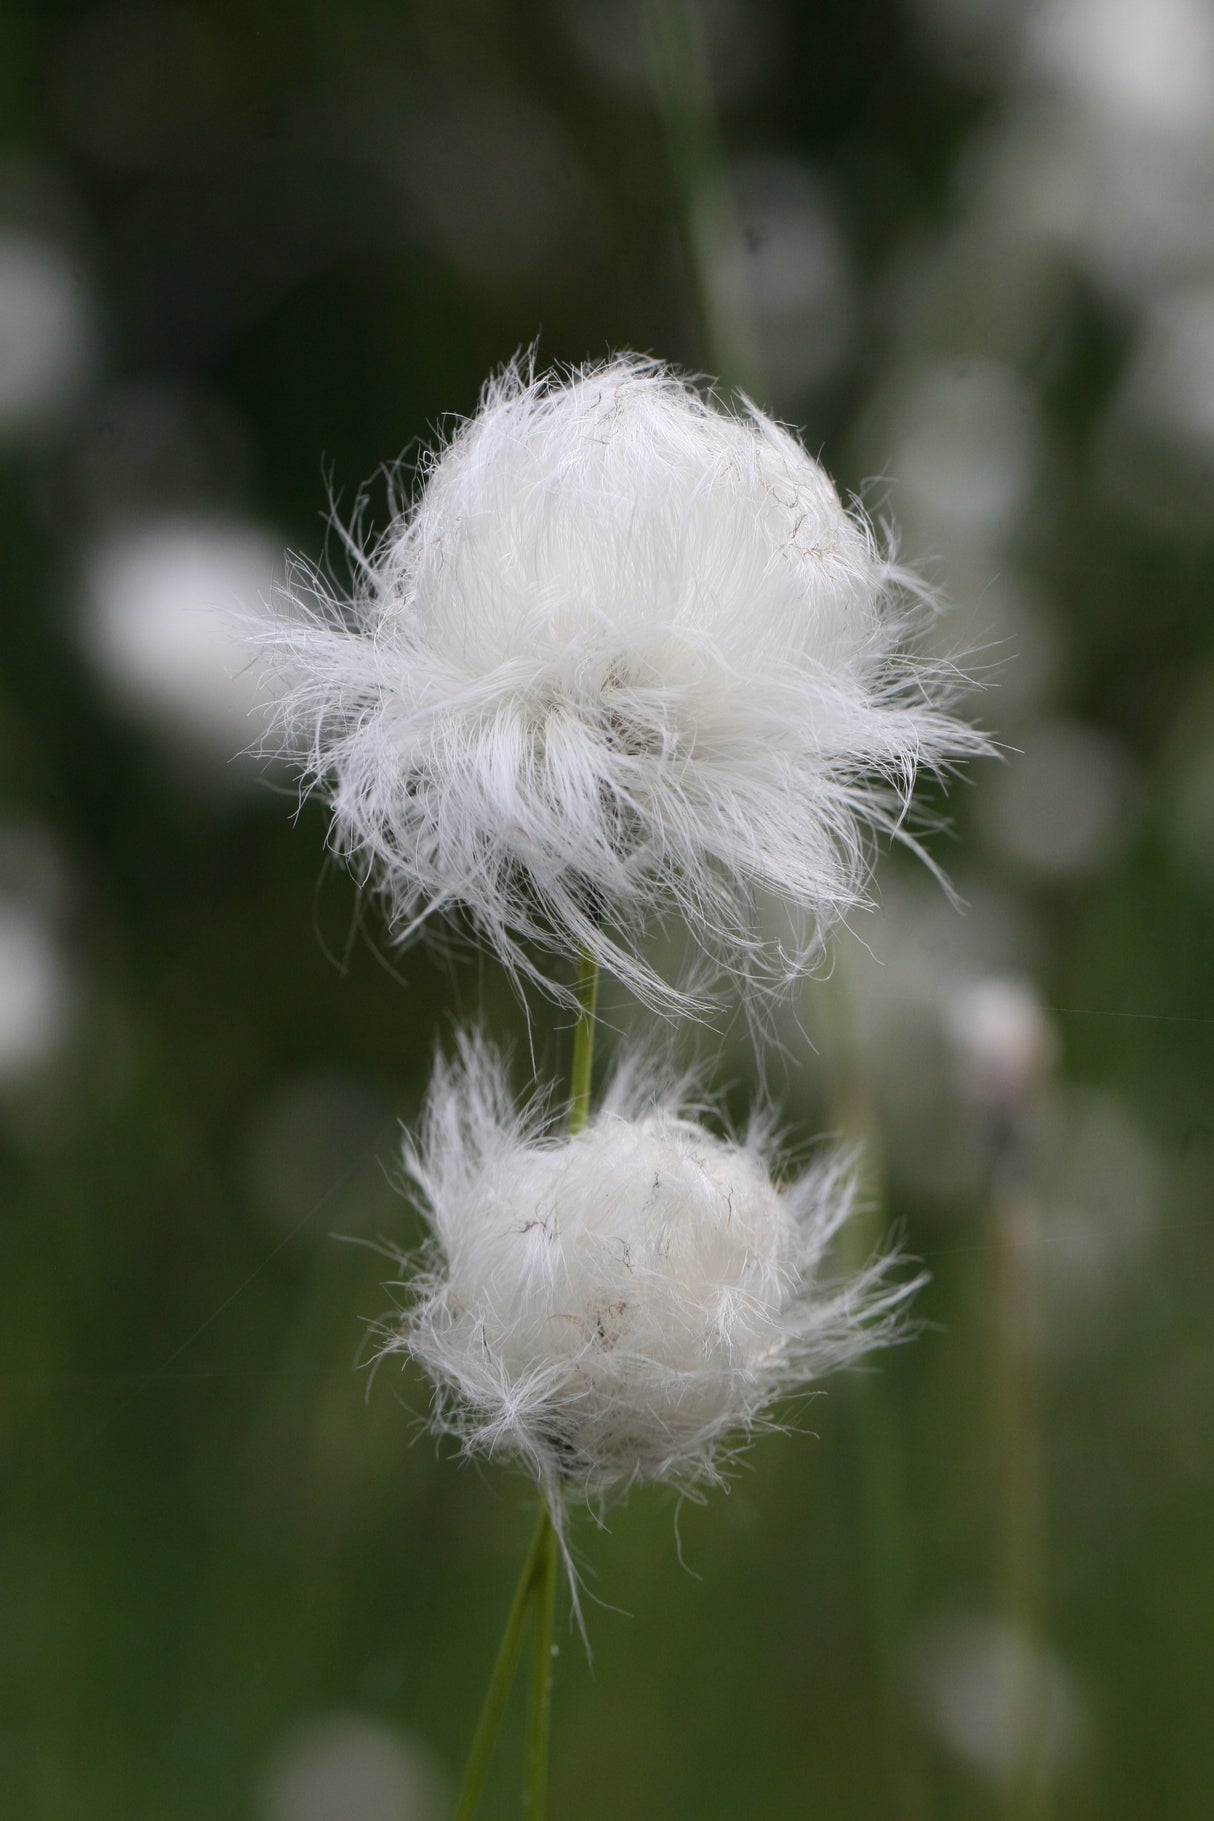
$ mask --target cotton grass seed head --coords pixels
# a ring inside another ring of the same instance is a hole
[[[686,1091],[660,1094],[642,1067],[617,1071],[601,1109],[574,1138],[537,1110],[515,1109],[500,1058],[480,1040],[465,1040],[455,1060],[437,1066],[419,1138],[407,1145],[406,1161],[432,1233],[401,1320],[387,1331],[381,1352],[417,1359],[434,1383],[434,1425],[473,1453],[517,1459],[529,1467],[554,1502],[563,1488],[605,1493],[639,1480],[670,1479],[683,1486],[720,1477],[721,1445],[752,1433],[774,1401],[894,1337],[913,1283],[890,1282],[888,1258],[845,1280],[826,1274],[829,1243],[851,1210],[855,1190],[847,1160],[835,1156],[783,1187],[773,1180],[767,1159],[769,1133],[758,1124],[741,1143],[713,1136],[688,1108]]]
[[[416,499],[368,554],[351,538],[357,582],[353,600],[341,600],[314,575],[304,575],[275,636],[292,683],[283,715],[286,742],[333,805],[333,844],[386,896],[394,935],[407,939],[433,912],[460,909],[512,967],[536,974],[535,952],[591,953],[654,1005],[682,1001],[638,951],[646,921],[676,905],[707,952],[758,978],[796,969],[835,921],[865,901],[874,831],[900,831],[918,768],[945,766],[984,742],[948,712],[948,669],[911,656],[906,639],[922,603],[796,439],[752,405],[732,413],[660,364],[627,355],[563,375],[536,375],[516,363],[487,386],[479,409],[425,465]],[[762,890],[791,908],[794,933],[777,949],[760,934],[753,902]]]

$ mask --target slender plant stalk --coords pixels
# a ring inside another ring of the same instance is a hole
[[[526,1623],[542,1566],[546,1565],[552,1527],[546,1504],[542,1505],[522,1573],[516,1588],[469,1756],[454,1821],[470,1821],[478,1804],[523,1641]]]
[[[471,1821],[479,1802],[519,1658],[529,1617],[533,1617],[531,1668],[529,1682],[523,1797],[524,1821],[543,1821],[546,1816],[554,1620],[559,1548],[547,1501],[542,1497],[535,1530],[515,1593],[468,1759],[454,1821]],[[580,961],[577,989],[578,1011],[571,1068],[568,1130],[574,1136],[583,1129],[589,1115],[599,968],[596,959],[586,951]]]
[[[532,1651],[526,1735],[523,1813],[526,1821],[544,1821],[546,1810],[553,1654],[553,1630],[558,1560],[557,1538],[545,1503],[541,1514],[548,1524],[534,1576]]]
[[[709,361],[720,380],[760,396],[764,390],[763,365],[748,303],[725,273],[739,270],[740,233],[715,106],[698,0],[645,0],[652,79],[665,138],[674,199],[685,244]]]
[[[914,1608],[914,1568],[909,1539],[898,1421],[885,1374],[856,1374],[848,1386],[859,1472],[858,1490],[866,1564],[865,1587],[878,1686],[879,1725],[890,1821],[921,1821],[930,1811],[929,1789],[919,1744],[908,1718],[902,1684],[905,1642]],[[833,1126],[844,1139],[861,1147],[864,1209],[843,1230],[852,1265],[861,1268],[879,1247],[885,1198],[883,1158],[878,1124],[854,1046],[854,1020],[843,956],[818,999],[828,1050],[834,1062]]]
[[[558,1540],[545,1503],[542,1514],[548,1526],[535,1568],[532,1655],[527,1718],[523,1814],[526,1821],[545,1821],[550,1727],[554,1619],[558,1561]],[[599,970],[597,960],[586,950],[580,960],[577,989],[578,1007],[571,1069],[568,1131],[575,1137],[586,1125],[590,1104]]]
[[[598,961],[588,951],[584,951],[580,961],[577,990],[578,1002],[578,1017],[575,1029],[570,1084],[570,1104],[568,1129],[571,1136],[576,1136],[585,1126],[589,1112],[592,1081],[595,1026],[599,971]]]
[[[1004,1608],[1018,1650],[1009,1697],[1013,1743],[1004,1787],[1004,1811],[1009,1821],[1048,1821],[1051,1799],[1048,1753],[1048,1717],[1042,1659],[1046,1629],[1047,1518],[1037,1337],[1040,1315],[1036,1209],[1030,1196],[1006,1181],[996,1181],[990,1214],[994,1313],[993,1328],[992,1395]]]

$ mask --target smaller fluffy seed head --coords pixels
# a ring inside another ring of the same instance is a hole
[[[637,950],[646,921],[676,904],[705,949],[728,957],[731,972],[797,965],[837,919],[865,900],[873,830],[898,831],[918,768],[945,766],[983,742],[947,712],[948,672],[911,656],[906,639],[917,604],[862,522],[845,511],[827,474],[790,434],[752,406],[735,416],[658,363],[627,356],[558,377],[511,368],[487,387],[479,410],[429,462],[416,498],[369,556],[356,549],[355,599],[340,602],[313,576],[276,633],[291,686],[282,713],[288,745],[333,805],[335,845],[386,895],[394,933],[404,940],[434,911],[461,909],[510,965],[535,972],[530,945],[573,956],[587,949],[653,1003],[680,1000]],[[757,891],[775,893],[793,911],[792,953],[763,942],[753,910]]]
[[[500,1060],[475,1041],[435,1073],[420,1143],[407,1149],[407,1165],[426,1202],[434,1241],[403,1320],[383,1349],[416,1357],[435,1381],[437,1423],[473,1450],[522,1458],[551,1491],[572,1481],[601,1491],[640,1479],[714,1477],[718,1443],[753,1428],[774,1399],[890,1338],[894,1318],[913,1286],[888,1284],[886,1259],[848,1283],[828,1282],[822,1268],[828,1243],[852,1206],[853,1186],[846,1166],[836,1158],[783,1189],[772,1180],[760,1131],[738,1144],[711,1135],[676,1098],[660,1101],[639,1071],[618,1075],[600,1112],[572,1139],[511,1106]]]

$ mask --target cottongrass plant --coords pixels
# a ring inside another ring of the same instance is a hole
[[[952,673],[908,650],[907,637],[927,609],[921,589],[884,554],[866,521],[845,511],[828,475],[791,434],[746,401],[734,413],[656,361],[626,356],[560,375],[514,363],[487,385],[479,409],[424,466],[416,498],[369,551],[351,533],[354,597],[337,599],[322,577],[300,570],[297,609],[279,623],[287,691],[279,712],[289,745],[333,808],[332,843],[385,896],[392,935],[403,943],[436,914],[459,910],[511,968],[561,987],[534,956],[593,956],[647,1002],[685,1010],[686,986],[662,979],[639,945],[649,925],[673,906],[730,978],[796,974],[833,924],[866,902],[875,831],[903,835],[911,789],[920,768],[944,769],[982,743],[949,709]],[[760,890],[784,901],[792,920],[786,942],[765,940],[754,907]]]
[[[272,640],[286,678],[279,723],[306,782],[331,802],[334,845],[386,899],[392,935],[405,941],[436,913],[462,912],[516,977],[533,977],[578,1008],[569,1097],[512,1098],[503,1061],[483,1036],[466,1036],[436,1068],[419,1134],[406,1140],[405,1163],[431,1230],[421,1256],[407,1261],[402,1309],[380,1336],[380,1355],[417,1361],[433,1382],[433,1427],[473,1454],[521,1462],[541,1490],[540,1513],[473,1743],[457,1816],[474,1814],[529,1623],[532,1638],[523,1813],[537,1821],[545,1814],[554,1602],[566,1514],[574,1499],[615,1497],[640,1480],[691,1487],[718,1479],[730,1451],[772,1420],[776,1401],[898,1336],[913,1282],[880,1255],[840,1278],[827,1256],[856,1199],[853,1160],[837,1154],[783,1181],[769,1116],[733,1140],[712,1131],[688,1081],[667,1081],[652,1062],[624,1054],[595,1105],[591,1083],[598,971],[604,964],[648,1004],[671,1013],[694,1003],[686,982],[659,976],[642,945],[651,924],[678,915],[742,994],[805,965],[833,924],[867,900],[875,835],[901,835],[917,770],[944,770],[985,742],[949,711],[953,677],[907,642],[925,602],[794,437],[745,400],[733,412],[658,362],[629,356],[555,375],[515,362],[487,386],[479,410],[423,468],[416,497],[369,552],[350,534],[356,589],[344,600],[302,565]],[[772,944],[755,914],[758,893],[780,896],[792,915],[792,942]],[[576,989],[560,972],[576,957]]]
[[[410,1277],[408,1306],[383,1348],[418,1360],[435,1383],[435,1425],[459,1438],[466,1452],[519,1459],[537,1479],[559,1524],[567,1494],[610,1493],[653,1478],[690,1485],[719,1478],[720,1444],[752,1432],[781,1394],[801,1388],[887,1339],[911,1285],[889,1282],[887,1258],[838,1283],[824,1269],[829,1244],[852,1210],[855,1183],[846,1154],[832,1155],[786,1185],[773,1178],[771,1122],[757,1117],[741,1142],[716,1137],[696,1115],[686,1082],[670,1087],[633,1060],[617,1069],[594,1112],[570,1135],[567,1112],[513,1104],[501,1056],[476,1038],[462,1041],[455,1062],[438,1061],[419,1138],[406,1143],[406,1163],[433,1234],[426,1260]]]

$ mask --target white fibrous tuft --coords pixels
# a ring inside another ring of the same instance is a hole
[[[751,405],[735,416],[654,361],[622,356],[563,376],[536,375],[516,364],[488,385],[478,411],[427,464],[416,499],[369,554],[348,538],[358,580],[353,601],[343,601],[303,570],[275,635],[291,685],[282,715],[283,741],[333,807],[333,845],[386,896],[394,935],[408,939],[433,912],[461,910],[511,967],[544,978],[533,955],[591,953],[654,1006],[685,1003],[638,951],[648,919],[675,906],[706,950],[757,981],[801,966],[833,923],[866,901],[874,832],[899,833],[918,768],[944,769],[986,743],[948,711],[955,673],[906,648],[923,596],[882,554],[866,524],[846,512],[827,474],[791,434]],[[775,893],[792,911],[795,935],[778,947],[759,932],[756,893]]]
[[[850,1160],[836,1155],[786,1186],[773,1182],[766,1156],[769,1133],[757,1125],[743,1143],[715,1137],[687,1110],[685,1094],[661,1099],[641,1068],[618,1072],[600,1109],[577,1136],[562,1135],[541,1111],[514,1108],[500,1057],[476,1039],[463,1041],[455,1062],[439,1061],[418,1142],[406,1145],[406,1164],[426,1210],[432,1239],[410,1283],[403,1317],[386,1330],[380,1354],[412,1356],[434,1381],[434,1425],[473,1453],[519,1460],[531,1469],[556,1508],[562,1491],[608,1492],[641,1480],[669,1479],[682,1486],[720,1477],[720,1444],[747,1438],[780,1395],[799,1390],[902,1332],[901,1311],[917,1283],[893,1280],[888,1256],[845,1279],[828,1275],[825,1255],[855,1199]]]

